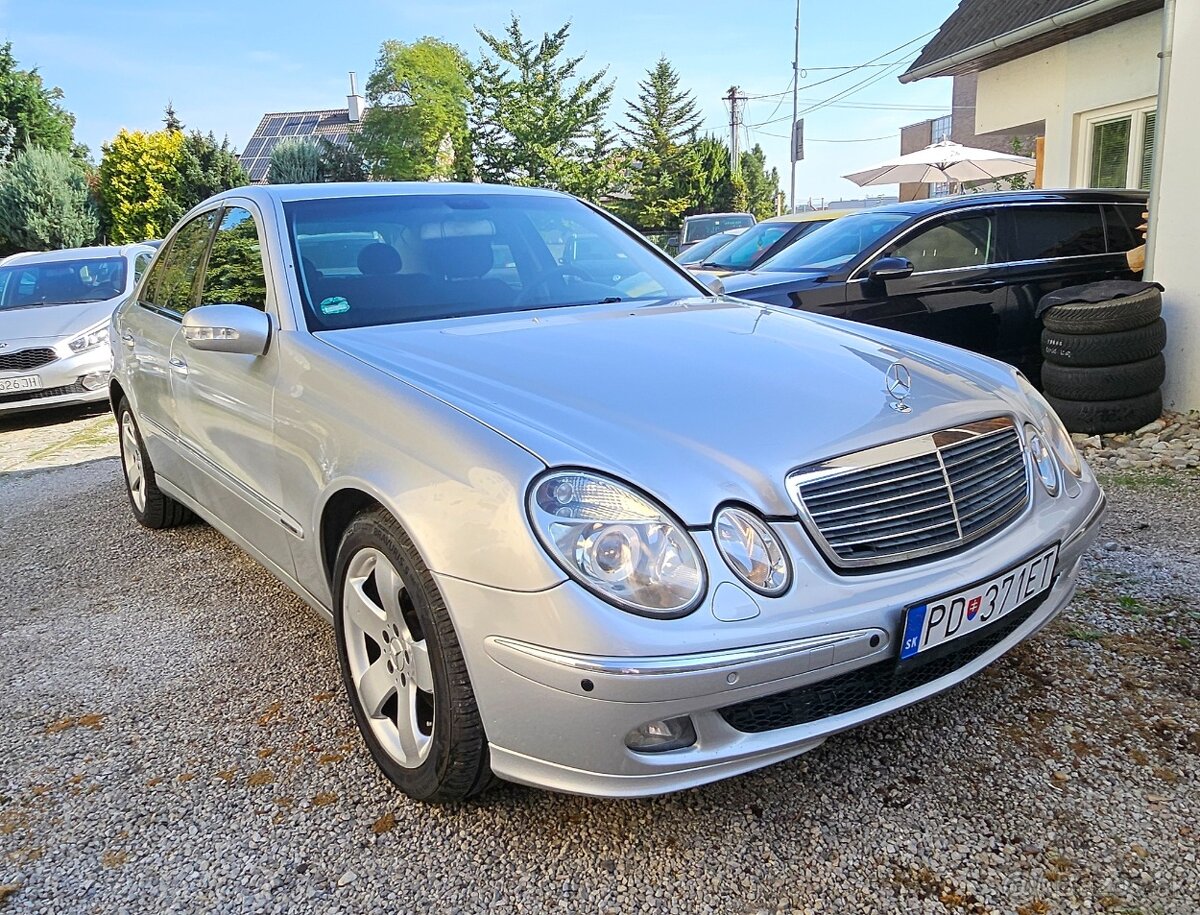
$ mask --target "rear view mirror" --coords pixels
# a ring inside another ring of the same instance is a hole
[[[882,257],[875,261],[868,270],[868,275],[871,280],[882,281],[908,278],[914,271],[914,265],[908,259],[900,257]]]
[[[218,304],[193,308],[184,314],[182,324],[184,338],[190,347],[198,350],[255,355],[262,355],[266,350],[269,342],[271,326],[269,317],[262,311],[245,305],[235,304]]]

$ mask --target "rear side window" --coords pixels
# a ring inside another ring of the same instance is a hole
[[[260,237],[254,218],[245,208],[229,207],[225,211],[213,241],[206,267],[200,301],[201,305],[224,304],[240,304],[265,311],[266,295],[266,281],[262,258]]]
[[[1106,253],[1104,227],[1099,206],[1089,205],[1071,206],[1020,206],[1011,208],[1014,221],[1013,249],[1009,260],[1020,261],[1065,258]]]
[[[165,256],[158,261],[148,278],[142,297],[143,301],[159,309],[174,312],[181,315],[195,305],[195,281],[211,235],[216,213],[211,211],[194,218],[186,224],[176,233]]]
[[[905,258],[912,262],[916,272],[923,272],[983,266],[994,262],[995,240],[995,217],[990,212],[948,219],[931,227],[921,229],[914,235],[902,241],[888,253],[892,256]]]
[[[1142,245],[1144,241],[1138,228],[1143,222],[1141,214],[1146,210],[1142,205],[1114,205],[1103,206],[1108,238],[1108,251],[1121,253]]]

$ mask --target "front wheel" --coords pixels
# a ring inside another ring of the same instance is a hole
[[[135,418],[127,398],[121,397],[116,412],[123,470],[130,507],[137,521],[144,526],[153,529],[163,529],[179,526],[192,520],[193,516],[189,509],[161,491],[158,486],[155,471],[145,447]]]
[[[415,800],[444,803],[461,801],[486,789],[492,780],[485,736],[466,667],[450,617],[431,574],[399,524],[384,511],[366,512],[353,520],[343,535],[335,563],[335,634],[343,681],[359,728],[376,764],[393,783]]]

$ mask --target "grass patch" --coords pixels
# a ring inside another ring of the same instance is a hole
[[[1119,473],[1102,473],[1098,475],[1103,485],[1107,487],[1115,487],[1138,490],[1173,489],[1192,481],[1183,473],[1117,472]]]

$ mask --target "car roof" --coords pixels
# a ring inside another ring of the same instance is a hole
[[[971,193],[891,204],[855,211],[865,213],[893,213],[919,215],[963,208],[993,205],[998,206],[1036,202],[1069,203],[1123,203],[1146,204],[1148,197],[1148,192],[1135,190],[1101,189],[1072,189],[1042,190],[1038,189],[981,193]]]
[[[784,214],[764,219],[761,223],[799,223],[817,221],[831,221],[856,212],[860,210],[819,210],[799,213]]]
[[[117,256],[130,256],[142,251],[152,254],[156,253],[152,246],[140,244],[128,244],[119,246],[96,246],[38,252],[23,252],[12,255],[2,260],[0,264],[7,266],[16,264],[49,263],[66,260],[80,260],[110,258]]]
[[[350,197],[419,195],[436,196],[474,195],[555,197],[573,199],[567,194],[538,188],[478,183],[436,182],[335,182],[325,183],[263,185],[249,185],[223,192],[205,203],[227,198],[248,198],[261,203]]]

